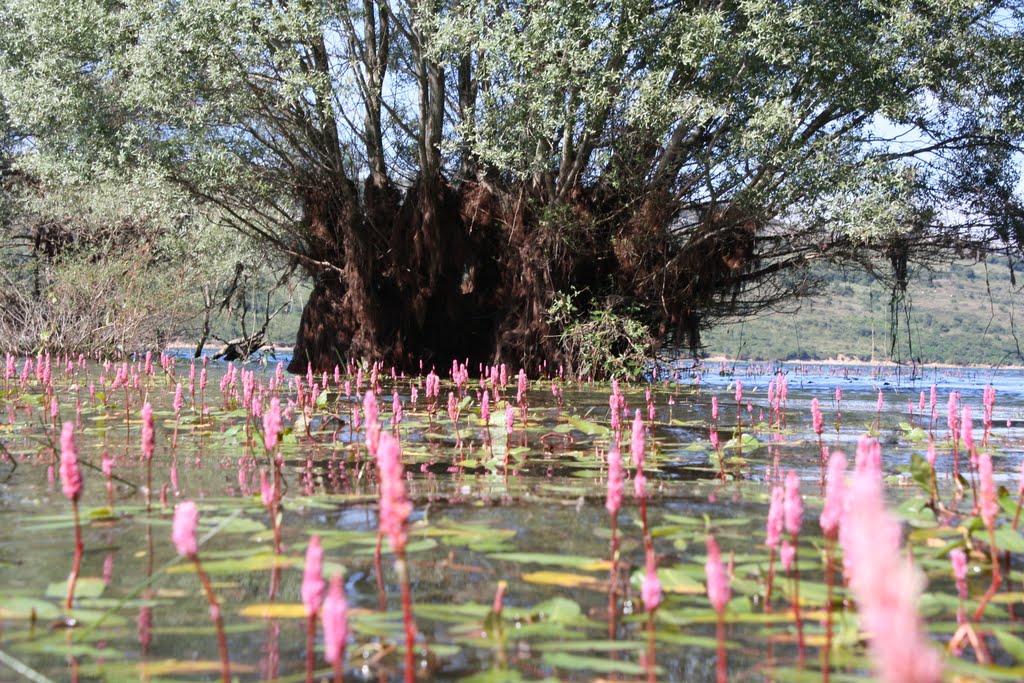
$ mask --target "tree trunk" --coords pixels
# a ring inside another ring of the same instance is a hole
[[[560,362],[559,331],[550,321],[549,311],[556,294],[574,292],[583,319],[598,310],[621,310],[645,323],[657,339],[674,334],[679,342],[697,346],[703,315],[736,280],[752,257],[754,223],[736,211],[710,211],[694,236],[684,242],[671,232],[674,204],[670,194],[653,192],[628,203],[601,188],[571,192],[565,203],[538,214],[538,196],[530,196],[528,183],[500,190],[478,181],[464,181],[457,189],[435,175],[422,177],[404,192],[368,179],[361,197],[348,182],[334,188],[335,195],[311,193],[307,203],[312,261],[323,265],[314,269],[314,288],[303,312],[290,372],[327,371],[352,359],[379,360],[400,370],[448,367],[453,360],[477,364],[507,363],[536,373],[540,361]]]

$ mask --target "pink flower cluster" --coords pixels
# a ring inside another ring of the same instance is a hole
[[[176,506],[173,520],[172,533],[172,540],[179,554],[189,558],[194,557],[198,551],[197,533],[199,516],[196,504],[192,501],[184,501]]]
[[[412,510],[412,505],[406,496],[403,467],[401,463],[399,442],[389,434],[382,432],[376,455],[380,479],[380,497],[379,524],[381,532],[388,536],[392,549],[396,552],[404,549],[407,539],[406,524]]]
[[[82,479],[78,464],[77,449],[74,438],[74,426],[72,422],[65,422],[62,428],[61,437],[60,477],[64,494],[70,501],[77,501],[81,495],[82,485]]]
[[[841,536],[845,558],[850,560],[848,564],[850,584],[856,600],[864,630],[871,634],[870,652],[879,677],[888,683],[937,683],[942,680],[942,658],[930,644],[917,611],[917,603],[924,579],[907,561],[899,546],[900,531],[898,522],[885,511],[881,479],[874,470],[858,470],[848,497],[849,504],[842,522]]]

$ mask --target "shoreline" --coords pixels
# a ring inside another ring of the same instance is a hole
[[[900,363],[890,360],[865,361],[857,359],[840,358],[836,359],[786,360],[745,360],[732,358],[721,355],[714,355],[701,359],[701,364],[714,363],[738,363],[755,364],[760,363],[817,366],[883,367],[888,368],[924,368],[955,369],[959,368],[970,369],[987,369],[1024,370],[1024,364],[1001,364],[997,365],[983,364],[929,362],[925,363],[912,363],[906,362]]]
[[[701,364],[777,364],[813,366],[833,366],[895,368],[918,368],[994,370],[998,369],[1007,370],[1024,371],[1024,363],[1009,363],[996,365],[984,364],[932,362],[920,363],[904,362],[900,363],[885,359],[870,361],[843,357],[824,359],[790,360],[770,359],[738,359],[719,354],[715,354],[699,359]],[[290,344],[270,344],[260,350],[271,350],[276,353],[293,353],[295,346]],[[182,341],[176,341],[165,344],[164,349],[181,350],[194,350],[196,345]],[[222,348],[223,344],[218,342],[214,344],[207,344],[205,348]],[[686,360],[693,362],[694,358],[688,358],[684,355],[680,355],[675,360]],[[659,359],[658,361],[671,362],[672,359]]]

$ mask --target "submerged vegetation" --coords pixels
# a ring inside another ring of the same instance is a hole
[[[0,502],[8,524],[0,564],[0,665],[27,680],[438,680],[497,681],[618,680],[1019,680],[1024,674],[1024,636],[1019,625],[1024,541],[1019,525],[1024,412],[1019,373],[946,371],[894,384],[871,368],[742,367],[656,368],[643,384],[595,384],[541,367],[537,381],[502,365],[470,372],[457,362],[443,380],[429,367],[411,376],[370,364],[286,377],[280,364],[235,365],[162,356],[121,362],[41,355],[6,359],[0,393]]]

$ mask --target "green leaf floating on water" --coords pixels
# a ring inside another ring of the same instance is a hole
[[[60,610],[54,603],[39,599],[22,597],[0,599],[0,619],[31,619],[34,611],[36,619],[54,619],[60,614]],[[61,586],[66,588],[66,584],[61,583]]]
[[[752,451],[760,448],[762,444],[753,436],[748,433],[742,433],[740,437],[734,437],[722,445],[722,449],[741,449],[744,451]]]
[[[648,669],[634,662],[615,660],[603,657],[578,655],[565,652],[544,652],[542,660],[546,665],[572,670],[586,670],[601,673],[616,673],[626,675],[638,676],[647,673]],[[662,667],[655,667],[655,672],[663,673]]]
[[[104,591],[105,585],[102,579],[98,577],[80,577],[77,580],[74,594],[76,599],[99,597]],[[48,597],[57,597],[61,598],[66,597],[67,591],[67,580],[49,584],[46,589],[45,595]]]
[[[532,646],[534,650],[545,652],[605,652],[635,650],[642,650],[647,647],[645,642],[637,640],[629,641],[589,640],[582,640],[578,641],[554,642],[541,642]]]
[[[564,567],[589,571],[607,570],[611,567],[607,560],[580,556],[551,553],[510,552],[506,553],[492,553],[487,556],[493,559],[530,564]]]
[[[920,427],[916,427],[906,422],[900,422],[899,427],[903,432],[903,437],[910,441],[925,441],[928,437],[928,433]]]

